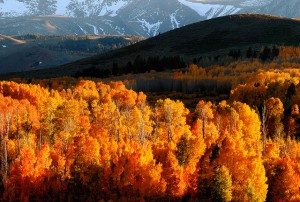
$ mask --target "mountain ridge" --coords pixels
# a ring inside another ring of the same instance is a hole
[[[74,34],[132,34],[145,37],[151,37],[164,32],[196,22],[222,16],[243,13],[257,13],[278,15],[288,17],[295,18],[300,16],[300,3],[296,0],[268,0],[264,1],[252,0],[238,0],[234,1],[216,0],[200,0],[196,1],[184,0],[165,0],[163,1],[157,0],[68,0],[64,1],[60,0],[3,0],[0,4],[0,16],[3,16],[0,20],[0,33],[6,34],[27,34],[30,32],[25,30],[21,33],[17,33],[22,25],[18,17],[25,17],[33,21],[31,24],[25,24],[32,29],[30,33],[50,34],[39,26],[36,29],[33,20],[38,17],[50,15],[61,16],[72,18],[70,24],[74,26],[74,22],[80,24],[79,26],[72,28]],[[64,30],[63,26],[64,22],[64,18],[56,18],[61,20],[62,22],[55,21],[50,23],[58,30]],[[55,34],[61,33],[53,29]],[[83,26],[88,27],[88,24],[90,28],[84,29]],[[66,30],[63,34],[70,34]],[[8,21],[10,24],[4,22],[2,21]]]

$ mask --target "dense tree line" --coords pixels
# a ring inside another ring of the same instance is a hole
[[[159,80],[149,80],[146,78],[143,80],[137,80],[133,87],[135,89],[139,91],[168,91],[191,92],[207,91],[213,94],[228,94],[230,90],[238,84],[243,82],[250,76],[246,73],[255,73],[258,69],[263,69],[295,67],[300,67],[298,64],[293,61],[293,57],[289,62],[290,55],[297,55],[297,48],[287,47],[279,47],[275,46],[271,47],[265,46],[259,51],[248,48],[244,55],[240,49],[233,49],[229,51],[228,56],[233,58],[234,60],[218,55],[214,57],[213,56],[194,58],[193,63],[188,65],[184,62],[182,58],[178,56],[163,57],[155,56],[145,58],[139,55],[132,61],[128,61],[126,65],[121,65],[117,62],[113,63],[111,68],[102,68],[94,66],[77,72],[73,75],[74,77],[105,78],[112,76],[116,76],[131,73],[137,74],[137,73],[169,71],[175,71],[179,69],[186,69],[182,71],[174,73],[174,77],[167,78]],[[198,64],[205,64],[204,66],[196,65]]]
[[[162,57],[156,56],[158,57],[151,57],[145,58],[139,55],[133,60],[135,61],[128,61],[126,65],[124,66],[119,65],[117,62],[113,63],[112,68],[108,69],[109,68],[101,68],[103,69],[94,66],[81,71],[76,72],[74,75],[76,77],[86,77],[101,78],[105,78],[109,76],[114,76],[131,73],[143,73],[151,71],[156,71],[160,72],[162,71],[175,69],[184,68],[186,65],[182,59],[182,58],[178,56]]]
[[[101,78],[106,78],[112,75],[111,70],[107,69],[101,69],[94,66],[93,67],[87,68],[83,70],[79,71],[77,71],[74,75],[74,77],[78,78],[80,77],[84,77]]]
[[[231,49],[229,50],[227,55],[218,54],[216,55],[203,55],[199,57],[193,58],[192,63],[193,64],[204,67],[208,67],[216,65],[221,65],[226,66],[233,62],[247,60],[258,60],[263,63],[267,62],[271,62],[279,57],[279,54],[286,51],[289,48],[282,46],[266,46],[261,48],[255,47],[248,47],[248,49]]]
[[[263,101],[265,109],[265,121],[261,113],[247,105],[237,101],[229,102],[223,101],[217,104],[200,100],[193,112],[186,109],[182,102],[168,99],[158,100],[154,106],[149,106],[145,95],[128,89],[120,82],[105,83],[82,80],[73,87],[66,88],[65,80],[62,80],[60,90],[47,89],[38,85],[26,84],[18,84],[14,82],[0,82],[0,144],[1,198],[6,201],[27,201],[68,200],[72,201],[109,200],[185,200],[194,199],[203,200],[212,199],[216,201],[263,201],[300,200],[299,181],[299,142],[290,136],[286,138],[283,130],[278,129],[284,113],[284,106],[279,98],[271,97]],[[273,128],[268,124],[275,124],[280,133],[266,129],[269,139],[264,139],[265,128]],[[294,95],[286,95],[286,99],[299,101],[297,87]],[[299,111],[295,105],[291,112],[291,117],[296,117]],[[289,125],[290,131],[297,129],[298,124],[295,120],[294,125]],[[238,87],[232,96],[237,95],[241,87]]]
[[[280,48],[276,46],[270,47],[266,46],[259,50],[255,50],[251,47],[248,48],[245,54],[246,55],[243,55],[241,49],[231,49],[228,54],[228,56],[232,57],[234,59],[239,59],[243,57],[250,58],[258,58],[262,61],[264,62],[268,60],[272,60],[278,56],[279,56]]]

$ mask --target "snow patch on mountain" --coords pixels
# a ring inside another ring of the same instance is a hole
[[[103,16],[108,14],[113,17],[118,15],[117,14],[118,10],[124,7],[128,4],[128,1],[124,0],[118,0],[120,1],[113,2],[109,4],[107,3],[104,5],[99,15],[99,16]]]
[[[111,20],[105,19],[104,22],[104,24],[108,25],[110,28],[116,31],[117,31],[118,34],[123,35],[125,34],[125,29],[121,27],[117,26],[115,26],[113,25],[113,21]],[[103,28],[102,31],[104,31]]]
[[[230,14],[234,14],[238,12],[241,9],[237,9],[231,6],[225,6],[217,8],[212,8],[208,11],[206,11],[208,12],[204,15],[207,16],[207,19],[210,19],[214,17],[218,17]]]
[[[176,18],[176,15],[178,11],[177,9],[175,12],[170,15],[170,19],[172,24],[172,29],[179,28],[180,27],[180,23],[178,22]]]
[[[125,29],[123,27],[115,26],[114,29],[119,33],[117,34],[124,35],[125,35]],[[112,28],[112,25],[109,26]]]
[[[158,29],[159,31],[160,26],[162,23],[162,21],[158,21],[158,22],[152,24],[148,22],[144,19],[140,20],[141,19],[137,19],[141,24],[143,28],[149,35],[150,36],[154,36],[158,34]]]
[[[259,0],[247,0],[243,2],[240,4],[240,5],[244,7],[258,7],[265,6],[269,4],[270,4],[271,0],[263,0],[265,1]]]
[[[209,19],[213,17],[217,17],[228,14],[229,10],[230,12],[230,14],[234,14],[238,12],[242,8],[237,8],[233,6],[229,5],[211,4],[201,3],[197,2],[193,2],[186,0],[177,0],[177,1],[186,6],[194,10],[201,16],[206,16],[207,19]]]
[[[79,25],[78,26],[80,29],[84,34],[88,34],[89,33],[85,30]]]
[[[126,0],[115,0],[111,1],[107,0],[78,0],[74,2],[70,2],[70,1],[71,0],[63,2],[63,3],[59,1],[57,7],[60,7],[59,11],[57,11],[57,14],[65,14],[70,15],[74,17],[81,17],[102,16],[113,16],[111,17],[117,16],[119,10],[126,6],[130,1]]]
[[[99,31],[97,27],[96,26],[89,23],[86,23],[87,25],[93,28],[94,32],[95,35],[99,35]]]

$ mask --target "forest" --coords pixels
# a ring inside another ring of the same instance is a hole
[[[213,66],[209,69],[192,64],[186,72],[173,72],[173,80],[187,80],[194,81],[208,79],[230,83],[229,99],[218,102],[207,101],[199,99],[193,109],[188,109],[180,100],[159,99],[153,104],[148,103],[146,94],[128,88],[128,82],[106,82],[66,78],[42,80],[31,80],[29,84],[20,80],[0,82],[0,194],[3,201],[192,201],[300,201],[300,142],[300,115],[299,111],[300,99],[300,69],[291,65],[300,52],[297,48],[286,48],[280,52],[277,58],[266,63],[254,59],[250,62],[239,61],[225,67]]]

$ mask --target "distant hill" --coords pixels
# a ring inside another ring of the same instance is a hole
[[[195,58],[206,55],[227,55],[230,49],[240,49],[245,50],[249,47],[260,47],[268,45],[299,45],[300,33],[300,22],[296,20],[266,15],[244,14],[217,18],[192,24],[148,39],[140,42],[133,45],[78,61],[54,68],[38,71],[32,71],[23,75],[19,74],[17,76],[44,77],[71,76],[79,72],[90,68],[103,69],[107,68],[111,69],[116,63],[120,69],[130,62],[133,63],[135,59],[139,56],[143,58],[154,57],[173,57],[178,56],[182,58],[186,63],[190,62]]]
[[[98,54],[136,43],[144,39],[140,37],[112,35],[86,35],[78,36],[72,35],[64,36],[66,35],[46,36],[38,35],[33,35],[9,36],[4,35],[0,35],[0,73],[17,72],[38,69],[48,68],[60,65]]]

